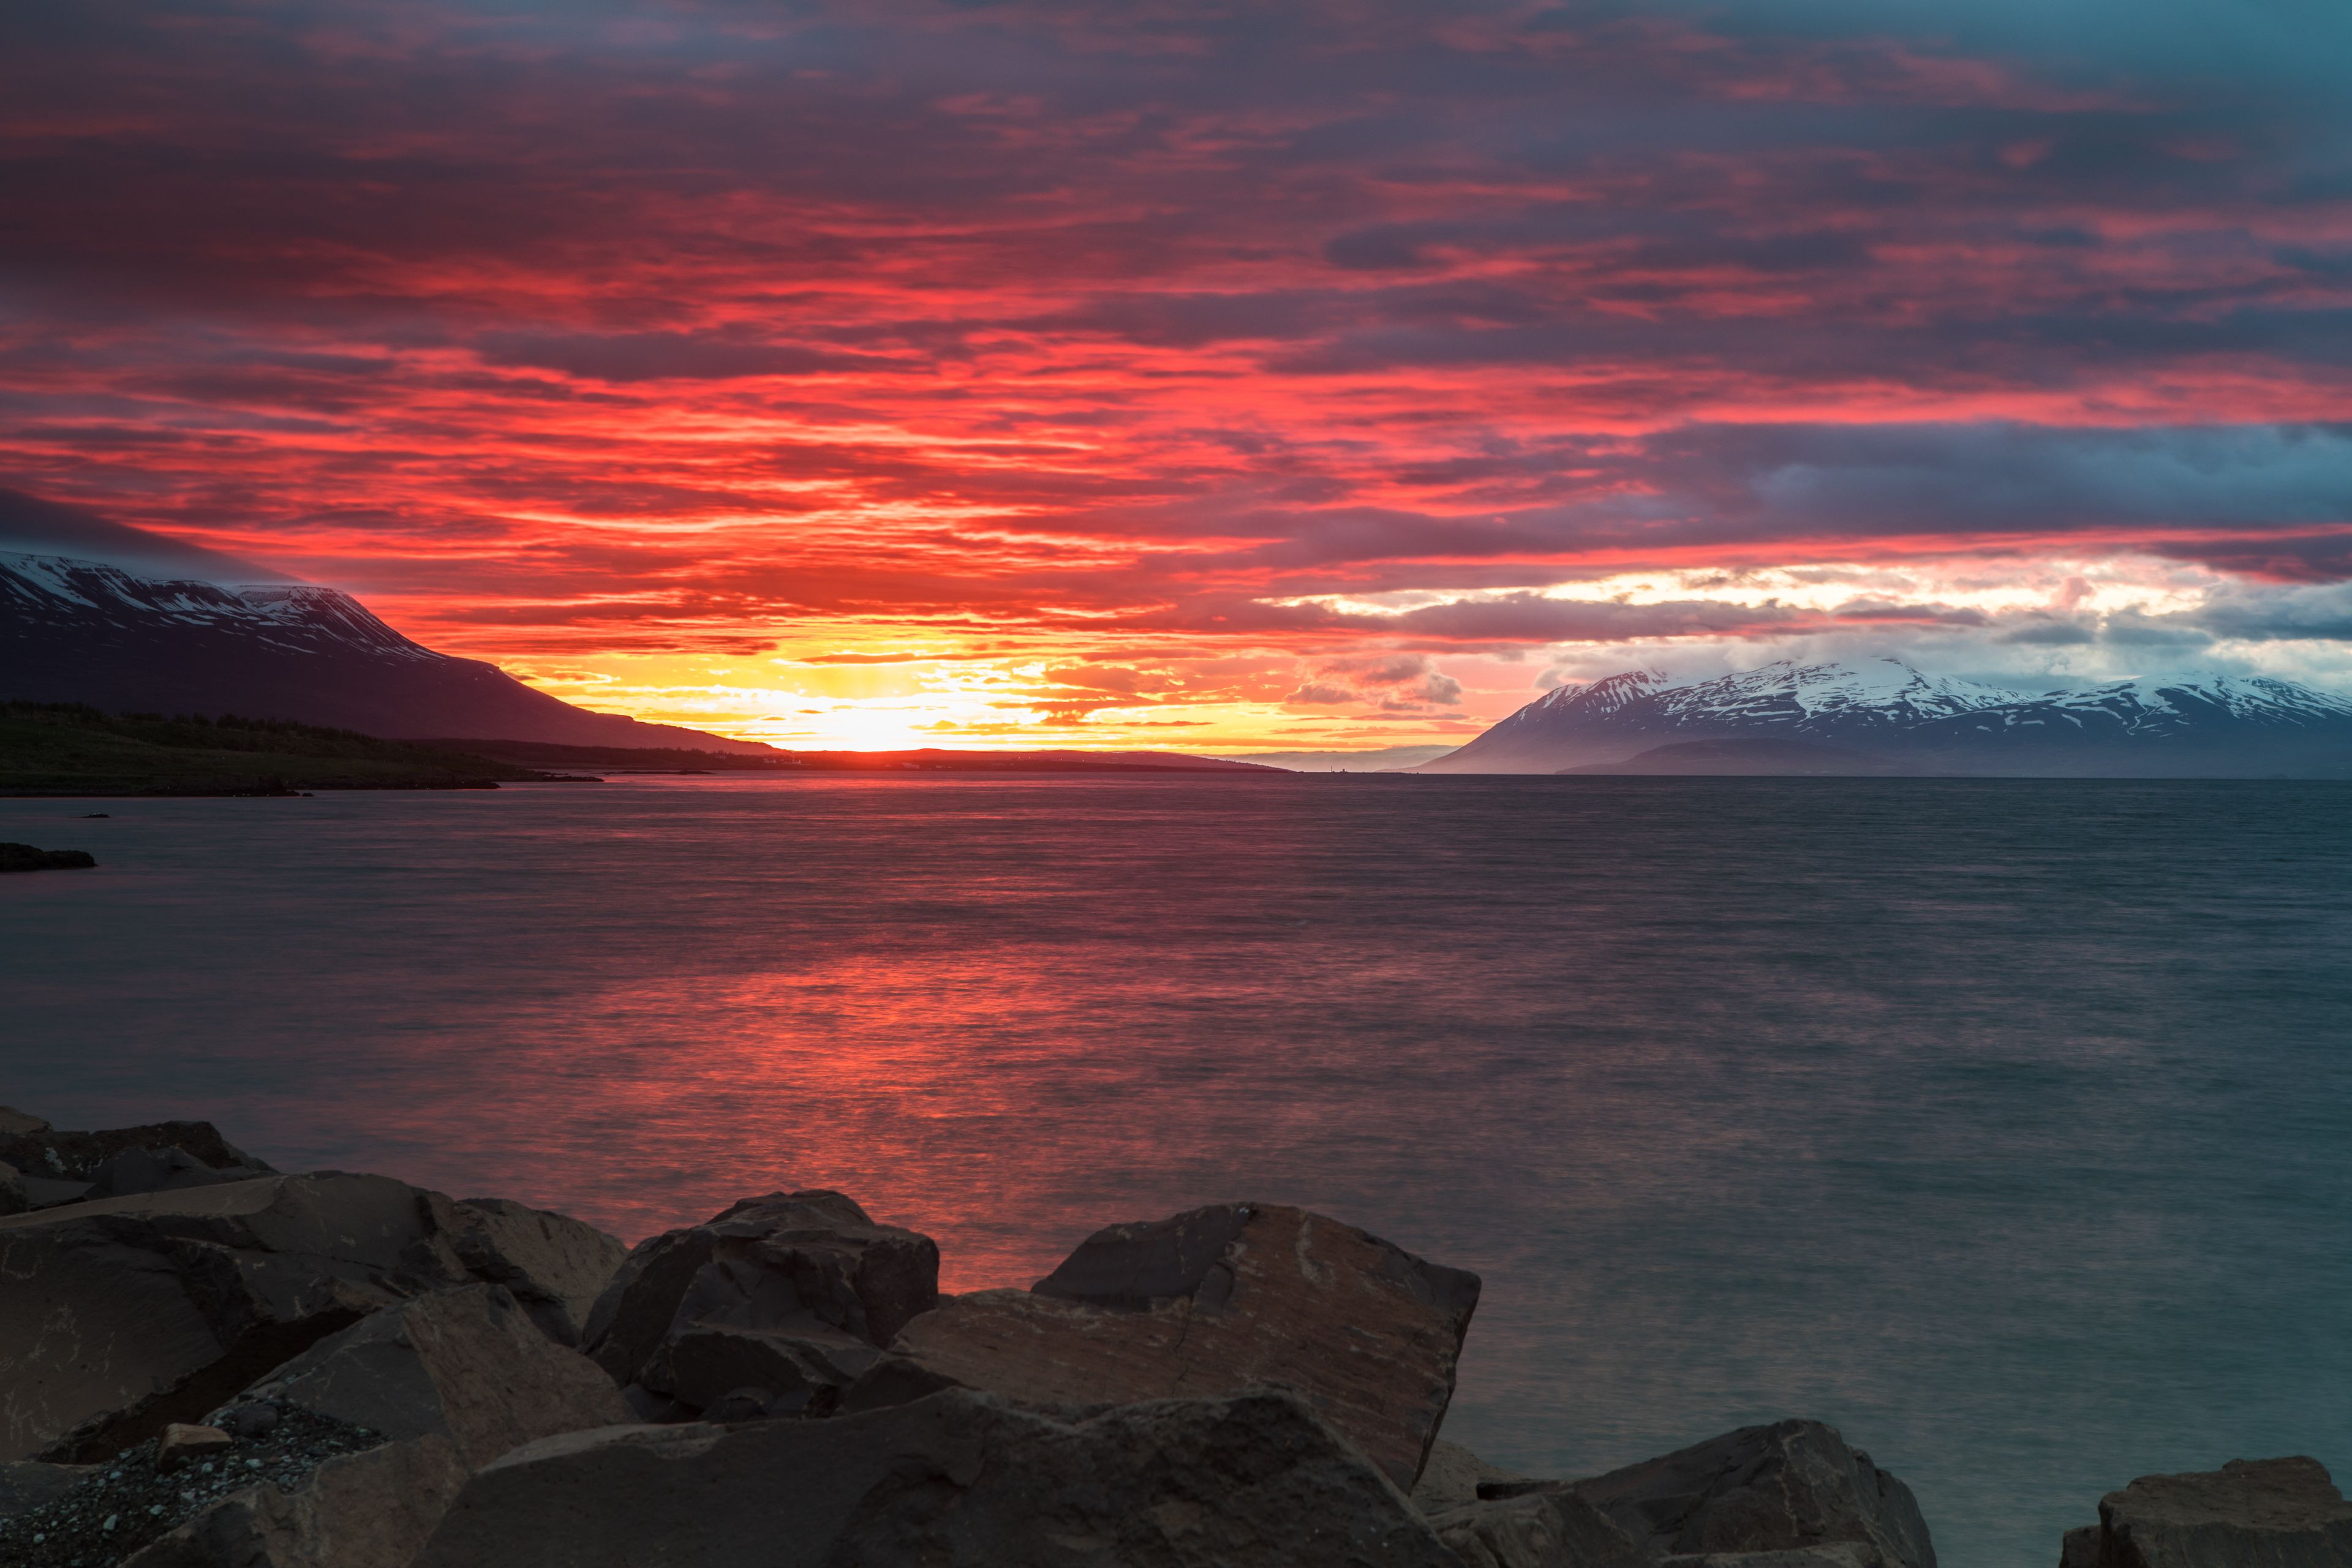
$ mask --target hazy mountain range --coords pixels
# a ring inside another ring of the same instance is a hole
[[[1930,675],[1891,657],[1851,663],[1780,661],[1719,678],[1677,681],[1656,670],[1635,670],[1546,694],[1455,751],[1412,770],[1420,773],[1956,773],[2105,776],[2352,775],[2352,698],[2273,678],[2215,674],[2117,681],[2090,688],[2033,693]]]

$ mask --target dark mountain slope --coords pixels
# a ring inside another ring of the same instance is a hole
[[[232,713],[337,727],[394,739],[462,735],[571,744],[641,748],[678,747],[772,755],[772,748],[580,709],[519,682],[490,664],[440,655],[403,637],[346,595],[323,587],[278,584],[227,587],[203,581],[147,579],[115,566],[57,556],[0,553],[0,700],[80,703],[112,711]]]

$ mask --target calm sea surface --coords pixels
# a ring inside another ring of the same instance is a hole
[[[1028,1282],[1095,1226],[1233,1197],[1324,1209],[1486,1279],[1446,1435],[1536,1473],[1588,1474],[1750,1422],[1795,1413],[1829,1419],[1917,1489],[1947,1568],[2055,1564],[2059,1534],[2134,1475],[2300,1451],[2352,1471],[2352,787],[2314,784],[1296,777],[1234,780],[692,779],[289,800],[0,802],[0,837],[95,851],[100,871],[0,879],[0,1098],[73,1126],[204,1115],[278,1165],[380,1170],[460,1194],[512,1194],[638,1237],[778,1185],[833,1185],[941,1241],[950,1288]]]

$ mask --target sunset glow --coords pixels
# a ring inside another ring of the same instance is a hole
[[[2340,334],[2352,298],[2352,198],[2310,151],[2336,89],[2296,51],[2154,26],[2135,44],[1922,7],[1553,8],[1509,4],[1147,5],[413,5],[257,2],[230,7],[56,7],[0,75],[0,482],[346,588],[426,645],[493,661],[573,702],[785,744],[1347,749],[1465,739],[1550,685],[1658,661],[1726,668],[1809,649],[1900,648],[1946,668],[2015,678],[2115,676],[2179,659],[2352,680],[2352,389]]]

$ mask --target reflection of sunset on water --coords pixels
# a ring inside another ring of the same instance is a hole
[[[1587,1474],[1734,1423],[1800,1409],[1831,1417],[1954,1494],[2074,1506],[2140,1441],[2320,1447],[2343,1421],[2301,1324],[2327,1321],[2352,1282],[2337,1247],[2342,1130],[2310,1091],[2337,1076],[2352,872],[2330,784],[1240,776],[677,778],[415,796],[115,803],[100,871],[20,889],[9,1025],[26,1044],[7,1094],[72,1126],[205,1115],[273,1164],[382,1171],[459,1195],[506,1194],[641,1237],[771,1189],[828,1185],[938,1240],[948,1289],[1028,1284],[1098,1226],[1234,1198],[1304,1204],[1486,1279],[1446,1433],[1538,1474]],[[2211,1381],[2210,1323],[2227,1319],[2243,1377]],[[2250,1009],[2247,973],[2288,973],[2305,988]],[[2056,1387],[2070,1418],[2023,1432],[2016,1418]],[[0,802],[28,838],[56,802]]]

